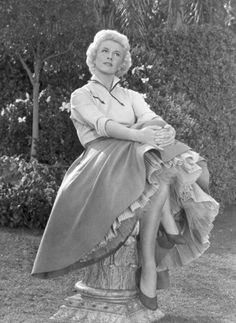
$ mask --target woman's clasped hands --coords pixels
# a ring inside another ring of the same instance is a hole
[[[175,139],[175,131],[173,127],[169,125],[167,125],[163,127],[152,125],[154,126],[148,126],[143,128],[138,131],[138,141],[143,143],[148,144],[158,149],[159,150],[163,150],[163,147],[173,143]]]

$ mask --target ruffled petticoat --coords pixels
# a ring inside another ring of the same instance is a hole
[[[119,239],[123,228],[126,224],[128,219],[135,218],[137,212],[145,209],[153,195],[159,190],[160,182],[164,181],[169,183],[171,188],[170,193],[171,211],[179,229],[186,241],[186,245],[175,245],[170,248],[166,240],[165,233],[163,238],[163,232],[159,232],[157,238],[169,249],[164,258],[162,255],[160,263],[157,266],[157,271],[164,271],[176,267],[185,265],[196,259],[202,255],[210,245],[209,239],[209,235],[213,227],[214,220],[219,210],[219,204],[208,194],[202,190],[196,182],[202,172],[202,168],[197,163],[204,160],[199,154],[191,150],[181,154],[167,162],[163,162],[158,156],[154,150],[146,152],[144,159],[146,171],[146,184],[143,194],[134,202],[120,215],[116,218],[104,239],[87,254],[82,257],[81,261],[89,261],[89,259],[96,259],[96,254],[102,254],[102,250],[109,251],[109,244]],[[139,232],[139,220],[132,233],[133,236],[137,236]]]
[[[196,182],[202,170],[197,163],[203,159],[196,153],[190,150],[176,157],[168,162],[163,163],[159,156],[153,147],[133,142],[119,140],[108,138],[101,138],[90,143],[86,149],[85,153],[74,162],[66,173],[58,193],[34,263],[32,274],[42,278],[50,277],[66,273],[70,270],[80,268],[96,262],[113,253],[124,244],[131,235],[138,232],[139,216],[145,216],[145,209],[153,195],[159,190],[160,184],[163,180],[170,183],[170,195],[171,209],[186,240],[186,245],[177,245],[165,250],[165,256],[160,258],[157,262],[157,270],[161,271],[178,266],[184,265],[199,257],[209,246],[209,235],[212,228],[214,219],[218,212],[219,205],[211,196],[202,190]],[[157,240],[163,238],[160,230]]]

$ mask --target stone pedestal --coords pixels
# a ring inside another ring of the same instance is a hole
[[[165,315],[160,310],[152,311],[147,310],[140,302],[138,298],[135,279],[135,274],[138,262],[137,247],[137,243],[135,239],[131,237],[128,242],[113,255],[98,263],[87,267],[83,281],[77,282],[75,287],[78,292],[77,294],[66,299],[66,304],[60,307],[59,311],[51,318],[53,321],[60,322],[102,323],[141,323],[156,322]]]

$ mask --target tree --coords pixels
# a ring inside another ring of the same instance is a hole
[[[111,29],[115,28],[116,12],[116,7],[113,0],[94,0],[94,5],[97,15],[97,21],[99,21],[99,24],[102,29]]]
[[[227,14],[226,20],[225,22],[228,27],[236,34],[236,4],[235,0],[228,0],[225,5],[225,7]]]
[[[176,31],[186,29],[191,24],[201,25],[205,24],[214,25],[218,25],[235,28],[235,5],[233,5],[234,0],[224,0],[220,1],[216,0],[95,0],[95,7],[97,14],[100,18],[101,26],[107,28],[116,28],[128,35],[131,40],[133,39],[146,42],[145,41],[148,34],[153,27],[166,28]]]
[[[85,45],[89,36],[90,28],[88,22],[92,26],[91,21],[94,21],[93,17],[94,13],[90,1],[78,0],[69,0],[65,1],[59,0],[26,0],[22,1],[14,0],[6,0],[0,4],[0,23],[1,33],[0,40],[8,54],[20,61],[30,80],[33,90],[33,119],[32,132],[31,157],[37,157],[37,143],[39,136],[39,131],[38,127],[39,119],[39,103],[40,81],[41,74],[43,69],[50,68],[55,60],[60,60],[64,56],[70,54],[70,57],[79,59],[79,53],[85,52]]]
[[[190,0],[186,1],[182,0],[168,0],[168,12],[167,25],[173,29],[177,30],[181,28],[186,28],[186,26],[191,24],[202,25],[220,25],[224,27],[229,27],[231,23],[235,20],[235,16],[233,13],[233,9],[232,0],[224,0],[220,1],[216,0]],[[162,2],[166,2],[165,0]]]
[[[219,1],[215,0],[207,0],[203,1],[197,0],[192,0],[188,2],[187,1],[185,8],[185,21],[190,24],[193,23],[200,25],[202,24],[206,24],[215,25],[215,24],[222,25],[224,26],[226,21],[227,12],[225,9],[226,4],[227,6],[228,0]]]
[[[94,7],[97,13],[98,21],[100,22],[99,26],[102,28],[116,29],[124,33],[128,36],[130,40],[136,43],[140,42],[145,41],[146,34],[150,25],[156,17],[160,20],[158,8],[159,1],[155,0],[94,0]]]

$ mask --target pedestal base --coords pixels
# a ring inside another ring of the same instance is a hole
[[[73,296],[66,299],[67,305],[61,306],[58,312],[50,318],[54,321],[59,322],[63,322],[98,323],[143,323],[156,322],[165,315],[159,310],[153,311],[148,310],[144,307],[142,305],[137,297],[130,299],[125,303],[116,303],[110,302],[100,299],[91,298],[83,296],[77,294]]]
[[[57,322],[64,323],[74,322],[87,323],[147,323],[156,322],[165,315],[160,310],[152,311],[148,310],[141,304],[137,295],[137,291],[135,279],[135,273],[137,269],[138,262],[137,247],[137,241],[131,237],[127,243],[123,246],[113,255],[99,262],[87,267],[83,280],[76,283],[75,287],[78,293],[66,299],[66,305],[61,306],[59,310],[51,319]]]

